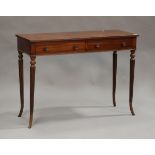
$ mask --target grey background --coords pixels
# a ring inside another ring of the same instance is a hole
[[[155,38],[154,40],[155,33],[154,29],[155,25],[155,17],[0,17],[0,138],[155,138],[155,112],[154,84],[155,72],[154,68],[155,64]],[[120,29],[133,32],[140,34],[138,41],[138,48],[136,56],[135,81],[134,98],[134,107],[136,114],[135,118],[131,116],[128,108],[129,58],[129,52],[118,53],[118,65],[117,88],[117,108],[112,107],[112,99],[111,95],[112,81],[112,53],[99,53],[68,55],[45,57],[37,57],[36,83],[35,103],[34,122],[33,127],[30,131],[27,127],[28,126],[29,106],[29,57],[24,54],[25,94],[25,106],[24,113],[22,118],[18,118],[19,104],[18,66],[17,65],[18,55],[16,49],[16,42],[15,33],[55,32],[62,31],[97,30],[103,30],[105,29]]]

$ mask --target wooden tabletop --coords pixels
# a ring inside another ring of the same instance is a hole
[[[90,39],[110,38],[125,37],[133,37],[138,36],[137,34],[123,31],[117,30],[106,30],[104,31],[88,31],[72,32],[66,32],[50,33],[46,33],[30,34],[17,34],[16,36],[27,40],[31,42],[37,42],[46,41],[50,41],[73,40]]]

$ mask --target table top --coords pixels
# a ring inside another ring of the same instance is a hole
[[[87,31],[71,32],[67,32],[49,33],[45,33],[27,34],[17,34],[16,36],[27,40],[31,42],[35,42],[50,41],[74,40],[91,39],[111,38],[117,38],[130,37],[134,37],[138,36],[138,34],[127,32],[119,30],[105,30],[103,31]]]

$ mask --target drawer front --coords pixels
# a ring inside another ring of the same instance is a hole
[[[116,39],[110,39],[94,40],[89,40],[87,43],[87,49],[88,51],[92,51],[105,50],[103,51],[113,50],[134,49],[136,48],[136,39],[134,38],[128,38],[118,39],[114,38]]]
[[[85,41],[72,41],[68,42],[53,42],[36,44],[36,55],[41,55],[56,54],[62,54],[73,53],[85,51]]]

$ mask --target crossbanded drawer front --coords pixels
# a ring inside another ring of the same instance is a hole
[[[87,43],[87,50],[90,51],[99,51],[97,50],[101,51],[99,50],[103,51],[102,50],[106,51],[107,49],[107,51],[112,50],[120,50],[131,49],[135,49],[136,47],[136,39],[134,38],[125,38],[123,39],[104,39],[92,40],[88,40]]]
[[[55,42],[39,44],[36,45],[36,54],[39,55],[58,54],[62,54],[68,52],[68,53],[79,52],[85,51],[85,42],[83,41],[72,41],[68,42]]]

